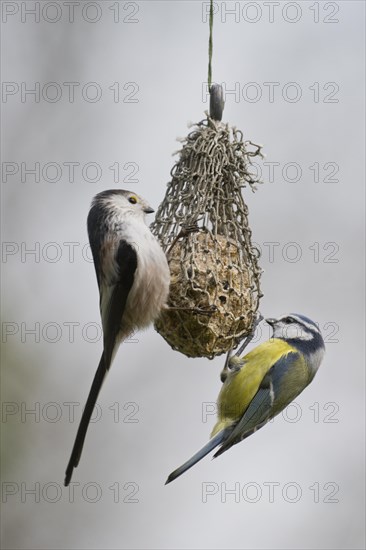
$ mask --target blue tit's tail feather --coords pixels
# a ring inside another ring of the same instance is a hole
[[[201,449],[187,461],[169,475],[165,484],[170,483],[184,473],[199,461],[203,458],[216,447],[222,443],[224,439],[227,435],[227,430],[224,429],[216,435]]]
[[[230,436],[234,435],[234,430],[223,444],[216,452],[213,456],[213,458],[216,458],[225,452],[234,445],[242,441],[248,437],[252,435],[261,428],[268,423],[268,422],[267,418],[265,421],[249,431],[244,434],[242,434],[238,437],[231,438],[233,437]]]

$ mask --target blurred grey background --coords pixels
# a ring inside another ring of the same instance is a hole
[[[101,353],[97,284],[87,245],[86,218],[92,196],[104,189],[118,187],[136,190],[156,207],[163,198],[180,137],[188,133],[187,123],[201,120],[208,105],[205,90],[207,76],[208,2],[193,1],[2,2],[2,400],[2,542],[5,549],[159,548],[302,549],[364,548],[364,202],[364,2],[215,2],[213,80],[224,84],[226,95],[224,120],[244,131],[245,138],[264,144],[266,158],[260,166],[264,183],[254,195],[246,189],[254,241],[262,248],[262,314],[273,316],[292,311],[307,314],[321,325],[327,344],[327,355],[314,382],[285,413],[255,435],[212,462],[208,457],[172,485],[164,486],[165,477],[206,442],[215,420],[214,405],[220,387],[219,374],[225,358],[191,360],[173,351],[152,328],[122,345],[101,393],[96,418],[89,431],[82,459],[70,489],[63,488],[63,476],[84,402]],[[270,336],[264,324],[256,342]]]

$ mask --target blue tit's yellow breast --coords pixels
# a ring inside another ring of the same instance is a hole
[[[230,362],[235,369],[235,364],[240,367],[239,371],[233,371],[227,378],[220,392],[218,399],[218,421],[212,433],[214,435],[223,428],[237,420],[242,416],[257,392],[264,377],[274,364],[282,357],[291,352],[296,352],[296,349],[284,340],[273,338],[259,345],[242,358],[233,357]]]

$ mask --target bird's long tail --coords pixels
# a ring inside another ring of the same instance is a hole
[[[227,434],[227,430],[223,429],[211,439],[210,439],[208,443],[187,461],[169,475],[165,484],[170,483],[184,473],[199,461],[203,458],[216,447],[222,443]]]
[[[74,469],[78,466],[80,459],[87,431],[92,414],[101,388],[107,372],[110,365],[106,365],[104,352],[103,351],[89,394],[82,416],[68,465],[66,471],[64,485],[68,486],[70,482]]]

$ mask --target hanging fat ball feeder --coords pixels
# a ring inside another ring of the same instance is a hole
[[[190,357],[205,357],[212,358],[237,346],[242,339],[250,333],[254,325],[261,295],[259,282],[262,269],[258,265],[259,251],[251,244],[251,231],[248,221],[248,209],[242,197],[242,188],[249,187],[254,191],[259,179],[251,173],[252,157],[261,156],[261,146],[243,140],[242,131],[221,122],[223,106],[221,86],[213,85],[210,91],[210,112],[205,120],[199,122],[183,141],[183,147],[178,160],[172,169],[165,197],[158,210],[151,231],[156,235],[167,255],[171,273],[169,308],[163,311],[155,325],[156,329],[170,345],[174,349]]]
[[[248,209],[242,197],[242,188],[247,187],[254,191],[259,179],[251,173],[252,157],[261,156],[261,147],[249,141],[244,141],[242,131],[221,122],[224,105],[222,87],[214,83],[211,87],[213,42],[212,37],[214,8],[211,0],[209,23],[210,27],[209,42],[208,87],[210,94],[210,113],[205,113],[207,118],[197,124],[184,140],[180,155],[172,170],[165,197],[158,210],[152,230],[159,240],[167,256],[171,274],[170,292],[167,309],[163,310],[154,327],[174,349],[190,357],[203,357],[212,358],[233,349],[245,338],[253,334],[258,318],[257,312],[261,295],[259,283],[261,270],[258,264],[259,252],[251,243],[251,231],[248,221]]]

